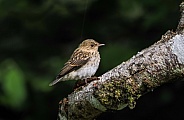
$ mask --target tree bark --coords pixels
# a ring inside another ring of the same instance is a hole
[[[137,99],[141,96],[150,91],[152,91],[157,87],[161,85],[169,82],[179,80],[175,78],[183,78],[184,76],[184,30],[184,2],[180,3],[181,13],[181,18],[179,22],[178,26],[175,32],[171,31],[167,31],[161,38],[158,42],[147,48],[138,53],[127,61],[122,63],[116,67],[109,71],[98,77],[100,80],[95,80],[83,87],[79,88],[65,98],[60,102],[59,107],[58,120],[92,120],[100,114],[108,110],[121,110],[128,106],[131,110],[135,107]]]

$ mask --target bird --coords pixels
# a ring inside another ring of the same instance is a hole
[[[51,86],[52,86],[61,81],[85,79],[85,78],[89,78],[95,74],[99,66],[100,60],[101,59],[100,56],[98,49],[101,45],[102,46],[106,44],[101,44],[96,41],[93,39],[87,39],[83,41],[73,53],[70,58],[64,65],[62,69],[61,69],[59,73],[56,77],[57,78],[48,85]]]

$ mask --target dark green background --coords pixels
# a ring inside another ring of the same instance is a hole
[[[54,79],[61,68],[81,41],[87,38],[92,38],[101,43],[107,44],[100,48],[101,58],[100,66],[96,74],[97,76],[102,74],[134,55],[139,51],[149,46],[160,39],[165,32],[176,28],[180,17],[179,8],[180,0],[94,0],[1,0],[0,3],[0,120],[56,120],[58,107],[58,102],[72,92],[75,81],[62,82],[50,88],[48,85]],[[106,113],[100,116],[97,120],[117,120],[148,119],[150,120],[184,118],[184,96],[184,82],[177,82],[175,83],[167,84],[140,98],[135,109],[131,110],[127,108],[121,111]]]

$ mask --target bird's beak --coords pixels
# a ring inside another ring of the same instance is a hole
[[[97,46],[102,46],[106,44],[104,44],[100,44]]]

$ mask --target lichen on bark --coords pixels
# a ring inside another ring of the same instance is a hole
[[[101,84],[95,92],[94,94],[96,98],[100,101],[102,105],[109,109],[118,110],[123,108],[128,105],[131,109],[135,107],[136,101],[141,95],[153,90],[154,88],[159,86],[167,82],[171,82],[173,78],[180,77],[182,76],[181,71],[182,70],[180,65],[178,62],[176,55],[173,54],[171,48],[172,44],[173,43],[168,40],[171,40],[177,34],[171,31],[167,31],[166,34],[162,36],[161,40],[150,47],[143,50],[126,62],[126,64],[123,63],[112,70],[102,75],[102,79],[106,79],[106,81]],[[109,74],[112,77],[108,78]]]
[[[60,108],[61,110],[58,115],[61,119],[65,118],[73,120],[74,119],[87,120],[85,119],[91,120],[97,116],[101,113],[107,110],[120,110],[127,106],[131,109],[135,107],[137,99],[141,96],[150,91],[152,91],[157,87],[165,83],[166,83],[178,80],[176,78],[184,78],[184,51],[183,47],[184,43],[184,32],[183,28],[184,24],[184,1],[180,6],[182,11],[181,14],[181,18],[177,28],[176,32],[168,31],[162,36],[160,40],[148,48],[145,49],[138,53],[126,62],[122,62],[121,64],[109,71],[100,76],[98,80],[93,81],[89,84],[85,86],[80,89],[76,90],[68,96],[68,102],[65,103],[63,102]]]

